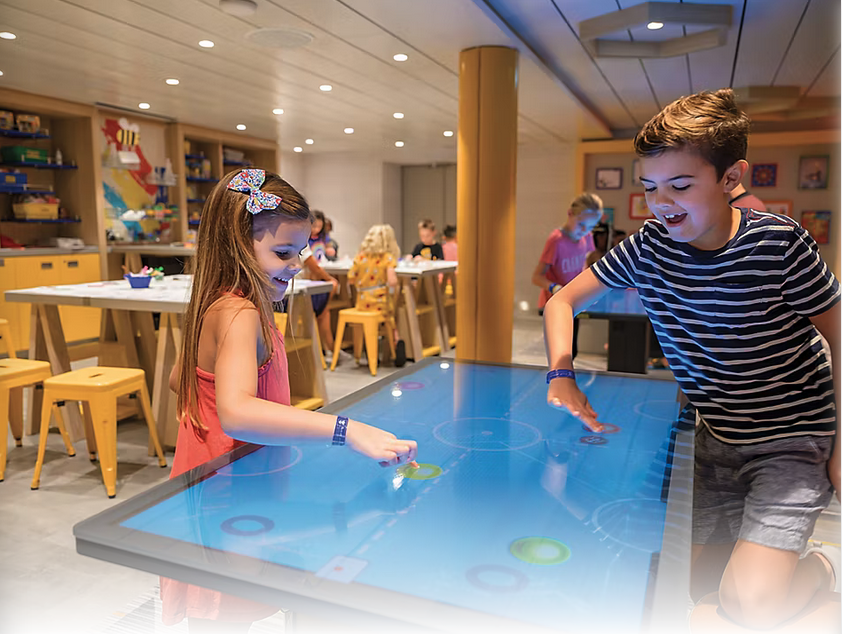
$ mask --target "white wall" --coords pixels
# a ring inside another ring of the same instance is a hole
[[[401,165],[392,163],[383,163],[383,217],[382,222],[391,225],[395,232],[396,238],[400,244],[403,227],[402,200],[402,169]]]

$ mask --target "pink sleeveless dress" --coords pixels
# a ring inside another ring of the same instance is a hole
[[[263,619],[277,612],[278,608],[160,576],[163,624],[170,626],[179,623],[186,617],[233,622],[251,622]],[[222,455],[244,444],[226,435],[223,430],[216,409],[215,378],[213,374],[197,367],[198,387],[198,396],[197,400],[199,419],[208,429],[203,430],[194,427],[189,420],[181,420],[170,479]],[[290,405],[288,364],[282,335],[275,330],[273,357],[259,369],[256,397],[281,404]]]

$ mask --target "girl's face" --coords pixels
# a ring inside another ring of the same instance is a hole
[[[322,220],[318,219],[315,219],[312,225],[310,233],[310,238],[317,238],[321,232],[324,224]]]
[[[261,268],[268,276],[276,292],[273,301],[281,301],[291,280],[302,268],[300,253],[307,245],[310,232],[310,222],[303,220],[274,217],[267,221],[256,219],[253,234],[254,249],[257,260]]]
[[[566,228],[572,240],[577,241],[592,231],[601,218],[601,212],[599,215],[594,211],[586,210],[577,215],[571,210],[570,211]]]

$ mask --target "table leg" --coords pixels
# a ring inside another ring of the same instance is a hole
[[[406,332],[402,332],[401,335],[407,345],[407,356],[416,361],[420,361],[423,357],[423,346],[415,299],[414,289],[410,280],[401,280],[401,291],[402,302],[399,303],[399,307],[403,308],[403,312],[402,323],[405,319],[406,328]]]
[[[131,311],[130,318],[133,331],[139,333],[139,337],[137,340],[137,351],[140,365],[144,370],[146,374],[147,384],[148,390],[152,391],[154,383],[153,379],[156,359],[156,333],[154,327],[154,320],[151,312],[145,312]]]
[[[648,362],[649,338],[649,325],[647,320],[627,320],[609,319],[609,328],[608,371],[645,374]]]
[[[311,340],[311,347],[313,374],[311,378],[312,384],[312,395],[317,398],[321,398],[324,404],[328,403],[324,373],[322,365],[320,344],[318,336],[318,325],[316,316],[312,306],[312,303],[307,296],[305,300],[299,303],[301,307],[305,333]]]
[[[178,431],[178,422],[175,418],[170,416],[170,404],[171,396],[169,386],[169,377],[176,360],[178,349],[180,349],[180,331],[175,315],[168,313],[161,313],[152,383],[152,408],[155,419],[159,437],[165,449],[175,447]],[[154,447],[150,439],[149,444],[149,455],[155,455]]]
[[[442,353],[450,350],[450,338],[448,325],[445,310],[444,299],[441,286],[438,280],[438,275],[427,275],[423,278],[427,289],[427,294],[430,300],[433,304],[435,317],[437,321],[441,349]]]
[[[51,369],[54,376],[71,370],[69,354],[61,323],[58,306],[52,305],[38,305],[39,322],[45,345],[46,355],[51,364]],[[62,413],[67,424],[67,431],[73,443],[84,435],[84,427],[78,407],[75,402],[73,406],[64,406]]]

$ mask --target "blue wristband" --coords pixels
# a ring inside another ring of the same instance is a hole
[[[337,416],[337,419],[333,436],[332,443],[333,446],[340,446],[345,445],[347,428],[349,421],[348,417]]]
[[[552,296],[554,293],[554,289],[559,285],[556,283],[551,283],[548,290]]]
[[[552,370],[547,373],[547,384],[549,384],[553,379],[558,378],[570,378],[575,380],[575,374],[573,370],[561,369],[555,369],[557,370]]]

